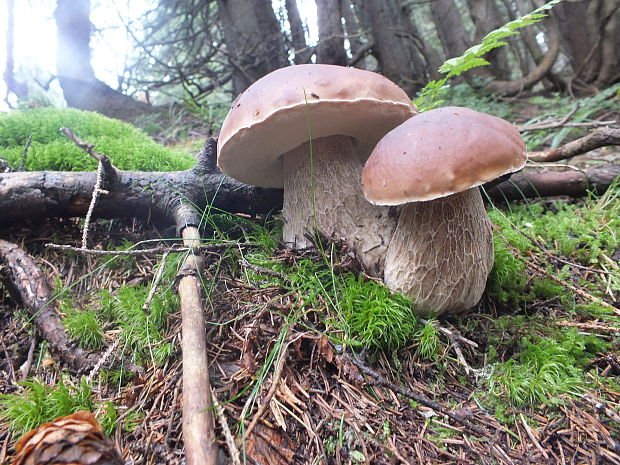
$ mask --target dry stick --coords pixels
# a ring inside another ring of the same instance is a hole
[[[74,369],[80,371],[91,367],[96,363],[93,355],[86,352],[77,347],[72,346],[61,321],[52,304],[52,293],[47,283],[47,277],[38,266],[32,257],[15,244],[0,239],[0,260],[6,263],[12,275],[14,284],[25,307],[28,308],[41,335],[49,344],[50,350],[54,356],[57,356]]]
[[[30,134],[24,148],[20,162],[16,171],[20,172],[24,170],[25,163],[28,155],[28,151],[31,143],[32,141],[32,134]]]
[[[235,441],[226,419],[224,410],[221,404],[217,400],[213,393],[212,401],[214,405],[218,420],[221,428],[224,435],[226,444],[229,450],[230,455],[233,465],[241,465],[240,453],[235,443]]]
[[[425,396],[414,392],[408,389],[397,385],[389,381],[377,371],[368,366],[354,355],[351,356],[343,355],[348,357],[354,365],[360,369],[365,374],[369,376],[374,380],[372,384],[385,387],[443,414],[477,434],[481,436],[489,436],[485,430],[466,419],[458,415],[451,412],[441,405],[429,399]]]
[[[613,145],[620,145],[620,129],[616,128],[605,127],[594,130],[586,136],[585,136],[555,149],[539,152],[528,152],[528,159],[532,161],[541,162],[549,162],[562,160],[586,153],[597,148]]]
[[[143,249],[123,250],[112,250],[86,249],[69,245],[62,245],[50,243],[44,245],[47,248],[74,252],[79,254],[99,256],[130,256],[153,255],[168,253],[180,253],[187,252],[193,249],[196,250],[215,251],[232,246],[236,246],[246,248],[255,248],[260,247],[258,244],[230,242],[217,242],[219,243],[203,244],[192,248],[175,245],[169,246],[161,246]]]
[[[161,259],[159,267],[155,276],[151,288],[147,297],[142,307],[143,311],[148,314],[150,313],[150,306],[163,275],[167,257],[171,251],[166,251],[163,255]]]
[[[34,358],[34,351],[36,347],[37,335],[36,327],[33,332],[31,342],[27,356],[27,359],[23,366],[20,368],[21,374],[21,381],[26,381],[29,375],[32,365]]]
[[[206,332],[206,325],[202,307],[200,275],[204,267],[204,259],[193,251],[188,255],[182,268],[179,273],[178,292],[181,302],[183,373],[183,433],[187,465],[216,465],[218,452],[215,434],[215,425],[213,413],[212,391],[208,371]],[[200,235],[197,227],[178,224],[181,230],[185,246],[192,247],[200,244]],[[183,222],[182,217],[178,223]]]
[[[103,163],[99,160],[96,175],[96,179],[93,191],[91,200],[85,219],[82,237],[82,242],[81,249],[87,249],[88,233],[89,233],[91,217],[95,207],[97,199],[100,194],[109,194],[109,191],[101,189],[103,178],[104,169],[103,167]]]
[[[559,120],[548,121],[524,126],[520,125],[516,127],[520,132],[524,132],[543,129],[548,129],[560,127],[567,123],[574,113],[579,109],[579,105],[577,104],[562,118]]]

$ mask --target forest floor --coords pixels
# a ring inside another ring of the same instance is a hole
[[[206,243],[223,244],[220,248],[204,252],[207,265],[203,276],[211,377],[218,405],[216,432],[227,463],[294,464],[620,464],[620,187],[615,185],[602,197],[577,200],[563,198],[531,200],[488,209],[495,226],[496,265],[481,303],[466,314],[440,319],[416,320],[414,330],[402,345],[387,339],[389,350],[373,345],[384,336],[357,328],[348,309],[365,309],[373,322],[401,310],[402,301],[380,292],[375,282],[362,277],[354,260],[327,243],[318,252],[294,253],[278,244],[278,222],[272,218],[246,218],[219,212],[205,212],[202,230]],[[94,411],[106,432],[111,435],[128,464],[182,464],[184,459],[181,425],[181,389],[180,316],[175,295],[175,276],[183,255],[138,256],[92,257],[45,248],[46,243],[79,245],[82,237],[80,220],[51,220],[0,230],[1,238],[17,243],[33,256],[55,286],[56,304],[75,343],[102,355],[102,366],[93,373],[71,374],[47,351],[45,341],[33,331],[30,317],[3,286],[0,291],[0,463],[10,463],[18,435],[52,415],[49,401],[64,403],[68,410],[84,408]],[[133,221],[97,221],[90,230],[90,247],[106,250],[125,249],[139,243],[170,244],[176,233]],[[582,164],[618,162],[618,151],[605,149],[576,160]],[[144,370],[132,376],[122,365],[134,361]],[[152,285],[158,289],[146,312],[142,307]],[[165,269],[162,280],[153,284],[159,265]],[[225,439],[228,430],[238,439],[235,445]],[[6,270],[0,266],[0,278],[6,278]]]

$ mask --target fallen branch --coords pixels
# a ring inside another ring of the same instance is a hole
[[[92,218],[137,218],[169,225],[179,204],[179,199],[183,199],[200,209],[250,214],[265,214],[282,207],[282,191],[278,189],[265,189],[243,184],[223,174],[215,166],[216,140],[209,139],[200,153],[196,165],[189,170],[173,172],[147,172],[114,170],[115,174],[111,180],[104,175],[103,188],[111,192],[99,199]],[[55,217],[84,217],[88,210],[96,181],[96,172],[22,172],[0,173],[0,224],[8,225],[25,220]]]
[[[589,191],[601,194],[609,187],[620,174],[620,165],[604,165],[591,168],[584,172],[575,170],[538,172],[528,171],[514,175],[508,180],[486,190],[488,197],[494,201],[508,201],[529,198],[560,196],[580,197],[586,195]]]
[[[207,354],[206,326],[202,302],[200,276],[204,268],[204,261],[197,249],[188,254],[182,267],[178,274],[178,292],[181,304],[183,375],[183,433],[185,448],[185,463],[189,465],[213,465],[217,464],[218,450],[216,441],[212,391],[208,371],[209,364]],[[175,216],[178,229],[182,234],[184,245],[192,248],[200,244],[200,236],[197,226],[200,222],[197,214],[190,208],[182,205],[177,211]]]
[[[0,260],[6,264],[12,275],[12,282],[22,303],[30,312],[33,317],[35,325],[41,334],[49,343],[50,352],[64,362],[74,370],[81,372],[92,368],[97,362],[98,357],[72,345],[65,331],[59,316],[56,312],[52,300],[52,294],[46,280],[46,276],[40,269],[33,258],[14,243],[0,239]]]
[[[617,128],[603,127],[594,130],[585,136],[555,149],[538,152],[528,152],[528,160],[539,162],[550,162],[562,160],[586,153],[595,149],[607,146],[616,145],[620,145],[620,129]]]

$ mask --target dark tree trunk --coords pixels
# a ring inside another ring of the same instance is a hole
[[[6,42],[6,64],[3,77],[7,88],[7,92],[4,100],[9,104],[9,93],[12,92],[17,98],[24,98],[28,96],[28,88],[26,84],[18,81],[15,77],[14,70],[14,8],[15,0],[7,0],[7,19]]]
[[[366,57],[372,44],[366,40],[361,39],[363,36],[354,6],[350,0],[341,0],[341,13],[345,23],[345,32],[350,45],[351,56],[350,65],[363,69],[368,69],[368,65]]]
[[[258,79],[275,70],[289,65],[287,57],[287,51],[279,23],[276,17],[270,0],[217,0],[219,13],[220,24],[225,43],[229,62],[233,68],[233,90],[237,96]]]
[[[484,36],[491,31],[500,27],[509,21],[502,16],[494,0],[469,0],[470,10],[471,16],[475,26],[474,43],[477,44],[481,42]],[[489,72],[491,76],[497,79],[506,80],[511,79],[506,52],[506,47],[502,47],[492,50],[484,56],[491,63],[483,70]]]
[[[373,55],[377,58],[380,72],[404,89],[411,97],[426,84],[428,75],[426,64],[420,50],[423,45],[411,20],[410,12],[402,0],[354,0],[354,2],[362,11],[362,20],[369,22],[363,26],[372,33],[373,45]]]
[[[435,0],[430,3],[432,17],[446,58],[451,58],[461,56],[465,50],[471,46],[471,42],[470,37],[466,30],[460,13],[454,0]]]
[[[344,32],[341,17],[339,0],[316,0],[318,23],[319,38],[317,46],[317,63],[334,64],[343,66],[347,64],[347,59],[344,47]]]
[[[295,64],[302,64],[309,63],[314,52],[313,49],[308,47],[306,40],[304,27],[298,8],[296,0],[285,0],[285,6],[290,27],[292,46],[292,50],[294,54],[294,60]]]
[[[572,70],[573,85],[577,90],[584,89],[589,89],[588,85],[594,85],[600,88],[620,80],[620,25],[620,3],[616,0],[579,0],[581,1],[562,2],[553,9],[557,16],[564,50],[569,59]]]
[[[91,24],[89,19],[90,9],[90,0],[57,0],[57,8],[54,14],[57,28],[57,51],[56,55],[57,75],[66,101],[69,106],[79,109],[97,111],[105,115],[125,119],[132,119],[146,113],[151,113],[155,110],[151,105],[137,101],[111,88],[96,78],[91,64],[90,43]]]

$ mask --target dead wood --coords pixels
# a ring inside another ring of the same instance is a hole
[[[514,175],[508,180],[486,190],[488,197],[495,201],[508,201],[529,198],[560,196],[580,197],[585,195],[589,192],[602,193],[609,187],[620,174],[620,165],[605,165],[593,167],[585,171],[575,169],[560,171],[528,171]]]
[[[555,149],[545,151],[528,153],[528,159],[537,162],[551,162],[563,160],[585,153],[598,148],[615,145],[616,146],[620,145],[620,128],[603,127],[594,130],[586,136],[585,136]]]
[[[200,153],[196,165],[189,170],[173,172],[152,172],[124,171],[113,168],[116,174],[111,181],[104,183],[103,187],[110,193],[100,196],[92,218],[126,218],[133,217],[162,224],[170,224],[181,199],[185,199],[201,210],[209,207],[235,213],[262,214],[282,207],[282,191],[277,189],[265,189],[243,184],[223,174],[215,165],[216,141],[210,138]],[[53,217],[84,217],[88,210],[96,180],[96,172],[45,172],[32,172],[0,173],[0,224],[10,224],[26,220]]]
[[[34,259],[16,244],[0,239],[0,260],[6,264],[11,272],[13,287],[22,303],[31,313],[35,324],[38,330],[48,342],[51,353],[63,361],[74,370],[81,372],[91,368],[97,363],[97,356],[86,352],[79,348],[72,345],[65,331],[59,316],[52,301],[52,294],[44,274],[37,265]]]
[[[212,392],[208,369],[206,330],[205,316],[203,312],[200,275],[204,268],[204,260],[197,249],[188,254],[179,273],[178,291],[181,302],[183,374],[183,432],[186,462],[189,465],[216,465],[218,456],[218,449],[216,440]],[[191,247],[200,245],[200,234],[198,230],[199,217],[191,208],[182,207],[177,210],[177,227],[181,232],[185,246]]]

